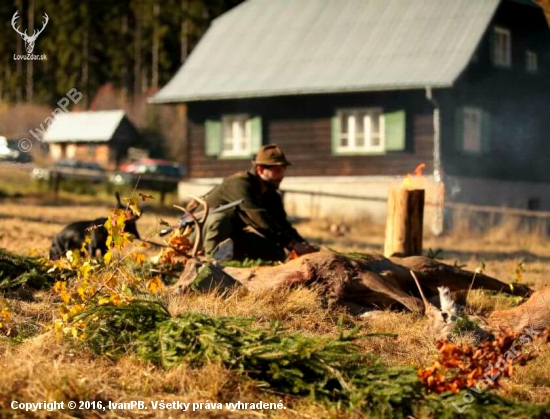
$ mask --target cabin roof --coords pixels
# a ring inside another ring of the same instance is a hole
[[[451,87],[468,64],[499,5],[499,0],[248,0],[216,19],[185,63],[168,84],[149,100],[153,103],[171,103],[206,100],[286,95],[404,89],[431,87]]]
[[[75,112],[57,114],[53,121],[48,127],[43,137],[43,142],[105,142],[110,140],[119,126],[125,115],[124,111],[120,110],[111,110],[107,111],[97,111]]]

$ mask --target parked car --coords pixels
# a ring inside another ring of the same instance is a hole
[[[72,179],[89,181],[93,183],[101,183],[107,179],[107,174],[105,169],[100,165],[98,163],[64,159],[54,163],[54,165],[48,168],[34,168],[31,172],[31,178],[38,180],[49,180],[54,172],[60,173],[62,179]]]
[[[3,161],[13,161],[17,155],[16,155],[15,151],[8,147],[7,144],[8,143],[2,144],[1,138],[3,137],[0,137],[0,160]]]
[[[0,136],[0,161],[6,161],[23,163],[27,163],[32,161],[32,157],[28,152],[24,152],[19,149],[17,140],[7,140],[5,136]]]
[[[118,185],[134,185],[138,184],[138,188],[143,189],[160,190],[169,190],[177,188],[177,182],[184,178],[186,173],[184,167],[179,163],[167,160],[157,159],[141,159],[132,163],[122,165],[119,171],[110,177],[111,182]]]

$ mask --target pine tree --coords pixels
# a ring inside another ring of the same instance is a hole
[[[53,0],[13,0],[0,2],[0,28],[5,36],[0,39],[0,101],[15,103],[30,100],[36,103],[53,106],[73,87],[84,94],[80,107],[86,109],[101,86],[109,83],[127,95],[143,99],[143,95],[151,93],[150,88],[158,89],[169,81],[195,46],[214,18],[243,0],[119,0],[115,2],[107,2],[99,0],[67,0],[60,2]],[[19,16],[18,23],[23,32],[42,27],[45,12],[50,18],[44,32],[37,40],[34,53],[38,55],[45,54],[48,60],[27,62],[13,59],[13,54],[25,54],[23,40],[11,27],[11,19],[16,10]]]

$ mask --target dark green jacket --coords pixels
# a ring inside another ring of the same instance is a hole
[[[282,246],[287,247],[294,241],[303,242],[303,239],[288,221],[280,193],[251,170],[236,173],[224,179],[222,183],[210,191],[206,196],[206,200],[211,209],[239,199],[244,199],[243,203],[236,209],[236,213],[245,225],[250,225],[268,238],[278,243]]]

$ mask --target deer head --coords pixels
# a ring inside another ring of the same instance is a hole
[[[39,31],[34,30],[32,36],[27,36],[27,29],[23,34],[19,29],[19,27],[16,27],[16,22],[18,18],[18,11],[16,11],[12,18],[12,26],[15,31],[20,35],[25,43],[25,47],[28,54],[32,53],[34,48],[35,42],[39,34],[43,31],[47,24],[49,20],[48,14],[44,13],[45,22],[43,22],[43,26]]]
[[[193,258],[188,260],[183,271],[178,280],[171,288],[172,292],[177,294],[186,292],[190,290],[201,292],[215,292],[224,295],[233,290],[242,287],[242,284],[224,271],[223,267],[219,265],[216,261],[207,261]]]
[[[425,306],[425,315],[430,319],[426,327],[426,332],[441,340],[447,340],[451,338],[455,329],[458,318],[466,315],[463,312],[459,314],[459,309],[456,304],[452,299],[450,289],[445,286],[437,287],[439,294],[440,309],[431,303],[430,303],[424,294],[419,281],[414,271],[410,269],[410,273],[414,280],[418,288],[423,302]],[[491,337],[491,333],[477,325],[473,331],[476,338],[481,341]],[[484,320],[480,318],[477,319],[472,316],[467,315],[468,320]]]
[[[193,247],[185,264],[185,268],[177,282],[171,288],[174,293],[183,293],[191,288],[196,290],[205,291],[215,291],[223,293],[241,284],[223,271],[222,267],[218,265],[218,260],[224,260],[231,259],[233,255],[233,241],[228,239],[218,245],[215,250],[213,256],[214,261],[207,260],[203,257],[197,255],[202,245],[202,231],[209,213],[209,208],[207,202],[197,197],[190,196],[203,206],[203,211],[200,220],[186,208],[174,205],[175,208],[179,209],[192,219],[195,229],[195,241]],[[207,273],[202,271],[207,269]]]

